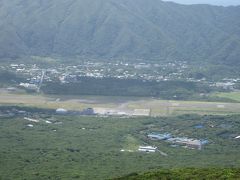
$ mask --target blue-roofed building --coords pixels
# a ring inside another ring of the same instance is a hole
[[[152,134],[148,134],[147,137],[153,140],[166,140],[172,137],[172,135],[168,133],[161,134],[151,133]]]
[[[204,139],[200,140],[186,137],[174,137],[169,133],[160,134],[158,133],[151,133],[147,135],[148,138],[152,140],[160,140],[168,142],[174,145],[188,147],[186,148],[195,149],[201,150],[203,146],[209,143],[209,141]]]
[[[210,142],[207,140],[201,140],[201,144],[204,145],[208,144]]]
[[[205,127],[201,124],[193,126],[197,129],[201,129]]]

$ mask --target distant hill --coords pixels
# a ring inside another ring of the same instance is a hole
[[[123,58],[121,57],[132,58],[157,59],[199,61],[207,61],[231,64],[240,64],[240,6],[236,7],[221,7],[206,5],[181,5],[169,2],[165,2],[158,0],[33,0],[0,0],[0,57],[16,57],[24,55],[29,55],[48,56],[55,55],[69,57],[80,56],[100,58]]]

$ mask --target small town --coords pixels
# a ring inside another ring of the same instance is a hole
[[[122,61],[116,62],[98,62],[84,61],[80,64],[76,65],[69,65],[61,64],[56,66],[45,68],[35,64],[31,65],[25,64],[14,64],[0,65],[0,70],[12,72],[24,78],[23,82],[19,83],[19,87],[22,87],[29,90],[39,91],[40,87],[42,83],[50,82],[59,82],[63,84],[72,83],[76,83],[80,81],[82,77],[87,77],[99,79],[107,78],[126,79],[137,79],[147,81],[153,81],[157,82],[164,81],[172,81],[179,80],[183,81],[201,83],[207,85],[207,86],[225,90],[230,90],[232,91],[237,90],[236,83],[240,83],[240,78],[233,78],[225,77],[221,80],[217,81],[210,80],[203,76],[201,77],[192,77],[189,74],[189,70],[193,67],[184,61],[178,61],[170,63],[152,63],[138,62],[133,63],[129,62],[127,63]]]

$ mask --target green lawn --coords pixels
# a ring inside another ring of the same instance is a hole
[[[134,137],[130,134],[128,134],[128,136],[127,134],[125,138],[124,136],[124,143],[123,150],[136,152],[137,151],[140,144],[139,140]]]
[[[227,93],[217,93],[212,96],[216,96],[221,98],[225,98],[233,100],[240,102],[240,92],[231,92]]]

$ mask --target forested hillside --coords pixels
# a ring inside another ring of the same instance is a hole
[[[187,168],[183,169],[164,170],[160,170],[155,172],[150,172],[143,174],[141,174],[133,173],[124,177],[120,178],[116,178],[115,180],[146,180],[144,179],[153,180],[165,179],[184,180],[188,179],[195,180],[199,180],[203,179],[207,180],[218,179],[227,179],[232,180],[239,179],[240,175],[240,171],[239,169],[235,169],[225,168],[227,169],[219,168],[208,168],[204,169],[196,168]]]
[[[158,0],[60,0],[0,0],[0,58],[17,57],[25,55],[50,56],[54,55],[68,57],[82,56],[86,57],[105,58],[137,58],[163,60],[179,60],[215,62],[220,62],[230,64],[239,64],[240,48],[240,7],[223,7],[204,5],[181,5],[169,2],[165,2]]]

